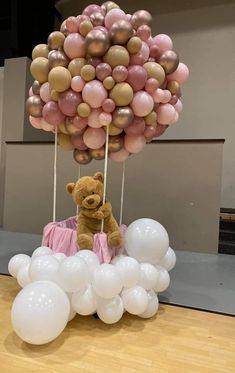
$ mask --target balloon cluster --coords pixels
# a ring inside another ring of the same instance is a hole
[[[58,142],[64,150],[74,150],[74,159],[81,164],[87,164],[93,159],[104,159],[107,127],[109,125],[109,157],[115,161],[122,162],[131,154],[140,152],[146,143],[163,134],[167,127],[177,121],[182,108],[180,84],[186,81],[189,73],[187,66],[179,61],[179,57],[173,49],[172,39],[163,33],[152,37],[150,25],[152,18],[149,12],[142,10],[136,12],[132,15],[127,14],[110,0],[100,6],[93,4],[86,7],[81,15],[69,17],[62,23],[60,31],[54,31],[49,35],[47,44],[39,44],[33,49],[32,56],[31,73],[35,80],[30,90],[26,104],[32,126],[47,131],[55,131],[56,126],[59,133]]]
[[[77,313],[81,315],[90,315],[97,313],[100,320],[109,325],[118,322],[125,311],[143,318],[149,318],[155,315],[158,309],[158,298],[157,293],[164,291],[169,285],[170,279],[168,272],[174,267],[176,260],[175,253],[169,246],[168,234],[162,225],[152,219],[139,219],[130,225],[127,230],[125,247],[128,255],[116,256],[110,264],[100,264],[98,258],[94,252],[87,250],[80,251],[73,256],[67,257],[62,253],[53,253],[49,247],[39,247],[32,253],[32,258],[24,254],[18,254],[11,258],[8,267],[10,274],[17,278],[19,285],[23,288],[15,298],[12,309],[12,322],[14,330],[24,341],[34,344],[41,344],[50,342],[62,332],[66,325]]]

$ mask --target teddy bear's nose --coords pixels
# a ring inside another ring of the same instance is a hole
[[[87,201],[88,204],[91,205],[94,203],[94,199],[93,198],[89,198]]]

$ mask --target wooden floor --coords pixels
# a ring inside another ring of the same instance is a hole
[[[235,372],[235,318],[161,304],[157,317],[146,321],[126,314],[118,324],[112,326],[106,325],[93,317],[77,317],[70,322],[60,337],[50,344],[43,346],[32,346],[21,341],[12,330],[10,319],[11,304],[19,289],[14,279],[6,276],[0,276],[0,373],[34,372],[59,373],[96,372],[94,373],[105,372],[111,373],[116,372],[130,373],[134,372],[175,373],[215,373],[219,372],[230,373]]]

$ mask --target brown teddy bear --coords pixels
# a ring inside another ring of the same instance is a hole
[[[79,218],[79,222],[77,226],[77,242],[81,250],[82,249],[93,249],[93,234],[101,232],[101,223],[104,218],[104,232],[107,233],[107,239],[109,247],[120,247],[122,243],[122,237],[117,223],[112,213],[112,206],[107,200],[103,206],[103,173],[97,172],[94,177],[86,176],[82,177],[75,183],[71,183],[67,184],[66,189],[72,196],[75,203],[80,206]]]

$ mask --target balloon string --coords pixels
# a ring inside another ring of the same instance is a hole
[[[76,178],[80,179],[81,175],[81,166],[79,163],[78,170],[78,177]],[[76,219],[78,220],[79,205],[77,205],[76,210]]]
[[[123,162],[122,173],[122,177],[121,194],[120,210],[120,214],[119,225],[123,224],[122,223],[123,215],[123,208],[124,196],[125,180],[125,161]]]
[[[54,155],[54,177],[53,194],[53,222],[57,221],[56,220],[56,206],[57,188],[57,142],[58,134],[57,127],[55,128],[55,132]]]
[[[106,194],[107,180],[107,176],[108,158],[108,154],[109,136],[109,126],[108,124],[106,131],[106,136],[105,153],[104,170],[104,186],[103,201],[103,205],[105,204],[106,198]],[[101,223],[101,231],[103,234],[104,228],[104,218]]]

